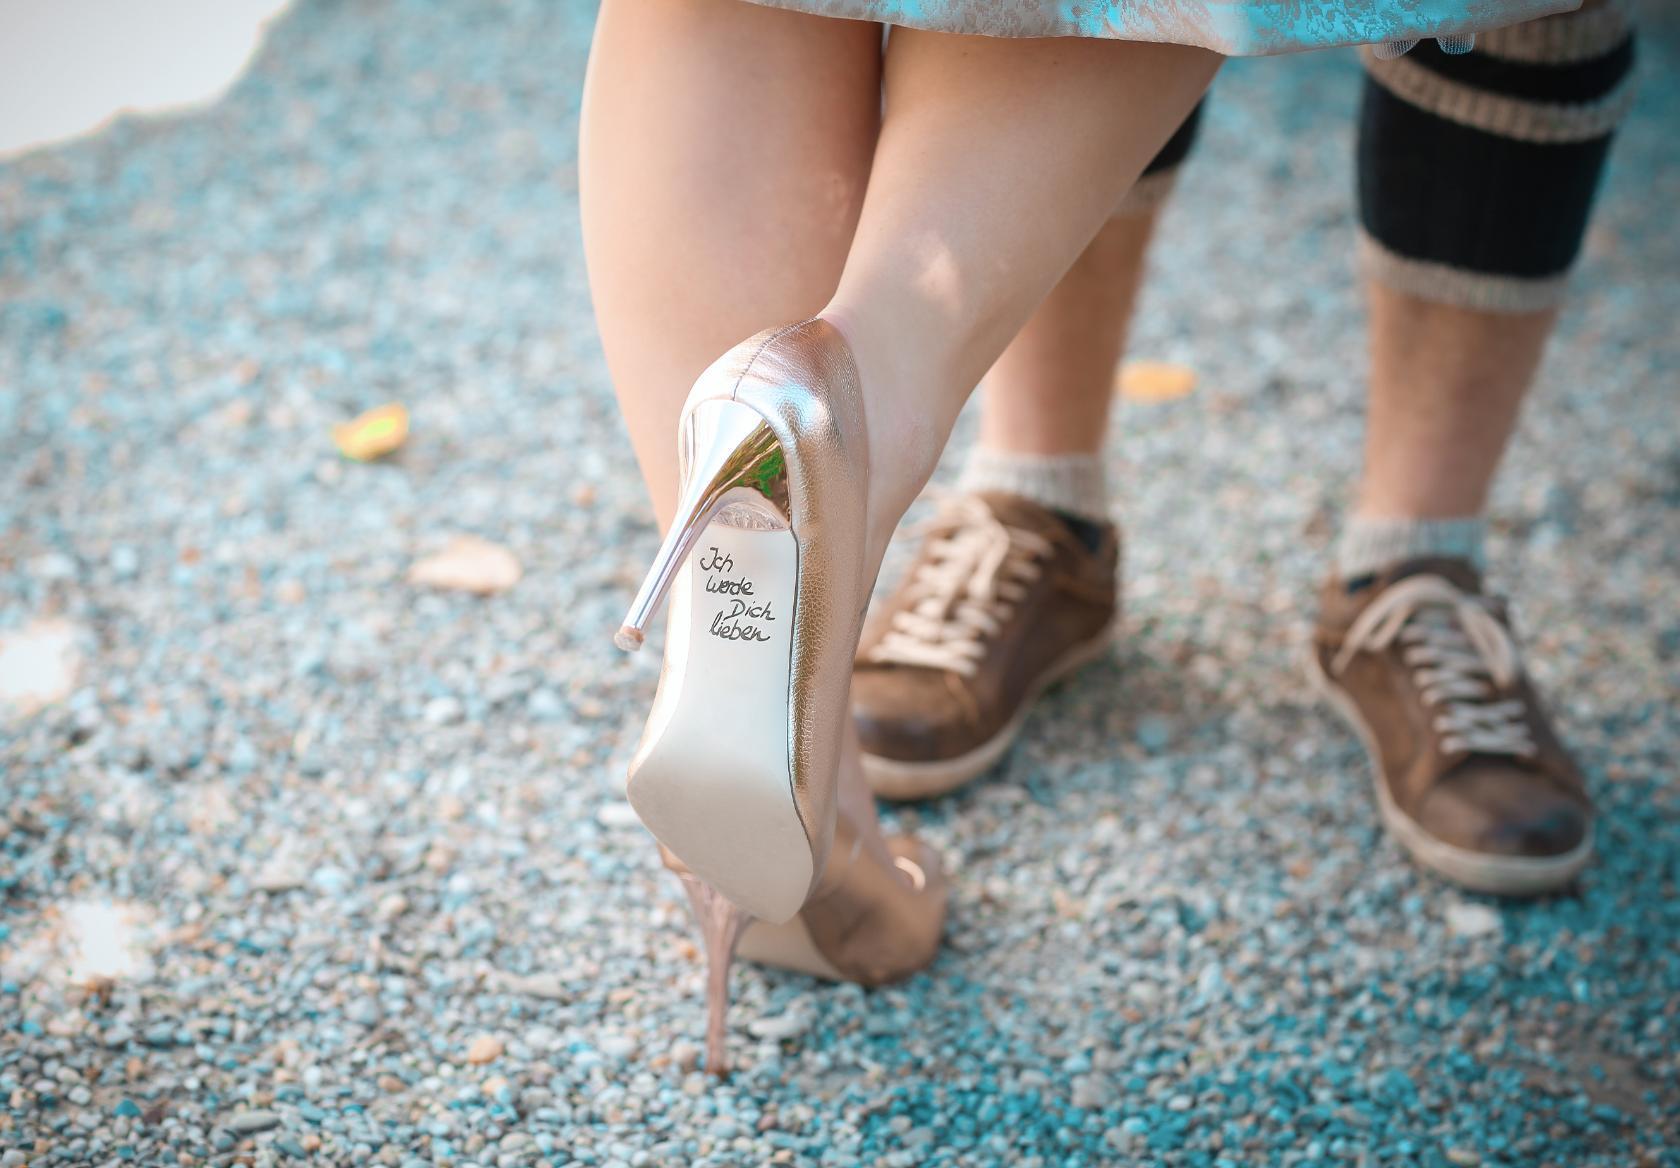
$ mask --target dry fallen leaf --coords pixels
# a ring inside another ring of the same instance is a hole
[[[334,441],[345,456],[358,461],[370,461],[384,456],[398,449],[406,439],[409,425],[408,412],[400,403],[388,403],[366,412],[348,422],[337,425],[333,430]]]
[[[1119,395],[1129,400],[1151,402],[1172,400],[1189,394],[1195,386],[1196,376],[1191,368],[1171,363],[1147,361],[1128,361],[1122,367],[1116,380]]]
[[[501,592],[513,586],[521,578],[522,570],[517,559],[505,547],[474,536],[462,535],[455,537],[440,551],[416,561],[409,570],[408,581],[415,585],[487,595]]]

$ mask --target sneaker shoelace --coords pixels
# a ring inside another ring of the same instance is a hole
[[[1035,532],[1003,524],[980,498],[966,494],[946,500],[936,517],[921,531],[929,541],[924,559],[906,583],[905,607],[895,614],[888,630],[866,656],[873,663],[929,667],[973,677],[984,654],[987,639],[996,635],[1042,570],[1042,560],[1053,550],[1050,540]]]
[[[1496,697],[1516,680],[1522,666],[1512,635],[1481,597],[1466,592],[1439,575],[1421,574],[1396,582],[1375,598],[1352,624],[1331,669],[1340,674],[1360,650],[1383,651],[1396,642],[1425,703],[1435,709],[1434,727],[1442,736],[1442,750],[1531,757],[1536,753],[1522,699]]]

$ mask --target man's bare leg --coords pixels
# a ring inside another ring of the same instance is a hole
[[[1109,502],[1101,455],[1110,423],[1116,365],[1122,356],[1156,223],[1196,138],[1202,108],[1198,106],[1171,137],[1090,245],[991,369],[983,385],[979,441],[967,457],[961,487],[966,492],[993,491],[1016,495],[1082,521],[1101,524],[1109,519]]]
[[[1313,653],[1320,681],[1370,748],[1383,824],[1422,865],[1474,891],[1519,895],[1556,890],[1572,881],[1592,856],[1592,803],[1528,678],[1503,608],[1482,591],[1484,513],[1490,486],[1534,377],[1579,249],[1611,136],[1627,105],[1634,41],[1624,5],[1590,0],[1581,11],[1482,35],[1468,56],[1449,56],[1427,43],[1408,56],[1382,62],[1369,55],[1359,149],[1360,203],[1371,318],[1370,400],[1364,473],[1323,594]]]
[[[1480,514],[1557,315],[1556,309],[1522,313],[1489,312],[1422,299],[1373,280],[1368,283],[1370,314],[1370,374],[1364,472],[1358,489],[1358,515],[1436,519]]]
[[[1147,251],[1158,217],[1156,207],[1112,217],[994,365],[984,384],[979,443],[984,450],[1029,455],[1096,454],[1103,448],[1113,395],[1114,371],[1123,350],[1136,297],[1144,275]]]

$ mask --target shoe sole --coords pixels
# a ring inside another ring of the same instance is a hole
[[[786,970],[833,982],[842,982],[848,979],[819,950],[802,918],[796,917],[777,926],[756,920],[745,930],[737,945],[736,954],[742,960],[768,967]]]
[[[671,700],[661,702],[647,731],[648,748],[626,790],[629,802],[648,829],[693,873],[755,918],[782,923],[798,913],[814,878],[812,848],[794,798],[790,750],[789,684],[799,553],[791,530],[754,530],[713,522],[672,584],[663,687],[670,687]],[[710,592],[722,581],[751,582],[749,595]],[[768,618],[750,613],[767,603]]]
[[[1477,852],[1438,840],[1397,805],[1388,790],[1375,741],[1351,696],[1327,675],[1309,643],[1303,661],[1309,683],[1354,730],[1368,755],[1379,814],[1386,829],[1419,864],[1467,890],[1501,896],[1533,896],[1557,891],[1572,884],[1594,856],[1594,844],[1591,824],[1582,842],[1567,853],[1551,857],[1512,857]]]
[[[1069,649],[1033,682],[1016,713],[991,738],[962,754],[949,759],[912,762],[862,752],[862,767],[867,783],[878,797],[891,801],[914,801],[939,797],[955,791],[993,767],[1013,745],[1033,707],[1045,691],[1074,672],[1109,652],[1118,627],[1113,621],[1092,638]]]

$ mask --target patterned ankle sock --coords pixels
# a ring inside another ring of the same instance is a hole
[[[1102,456],[1090,454],[1033,455],[991,450],[979,446],[972,448],[958,481],[958,489],[965,492],[993,491],[1017,495],[1070,518],[1096,524],[1110,522],[1109,503]]]
[[[1485,517],[1475,516],[1439,519],[1377,518],[1355,515],[1345,526],[1337,542],[1335,556],[1336,571],[1343,581],[1373,575],[1403,561],[1426,557],[1447,557],[1465,559],[1480,570],[1484,563]]]

